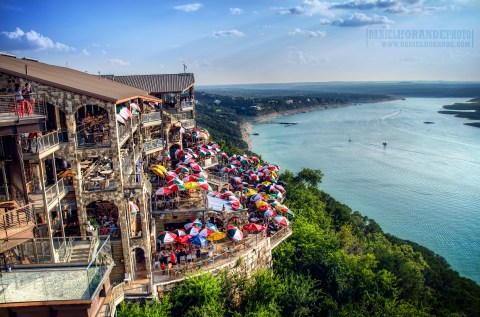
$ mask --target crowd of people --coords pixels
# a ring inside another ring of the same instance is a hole
[[[203,255],[208,255],[213,253],[213,251],[206,252],[202,252],[200,246],[184,245],[180,245],[176,246],[172,246],[171,248],[162,247],[159,252],[156,252],[154,256],[154,269],[159,269],[165,274],[167,269],[182,264],[184,265],[188,263],[197,262],[201,260]]]

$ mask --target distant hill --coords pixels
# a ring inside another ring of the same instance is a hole
[[[207,86],[197,86],[197,89],[210,93],[234,96],[257,97],[297,95],[301,95],[313,93],[352,93],[367,94],[390,95],[401,97],[480,97],[480,82],[459,82],[437,81],[401,81],[399,82],[334,82],[304,83],[276,83],[254,84],[221,85]]]

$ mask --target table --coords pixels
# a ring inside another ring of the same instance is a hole
[[[114,170],[103,170],[105,171],[100,171],[100,174],[104,175],[108,175],[114,172],[112,171]]]

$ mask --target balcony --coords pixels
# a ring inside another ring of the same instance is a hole
[[[159,125],[162,123],[162,117],[160,112],[150,112],[152,113],[148,113],[142,114],[142,123],[144,127]]]
[[[118,134],[119,146],[122,146],[135,131],[136,130],[138,126],[139,120],[138,116],[133,116],[131,119],[127,120],[125,125],[122,124],[117,122],[118,128]]]
[[[51,132],[47,134],[38,136],[38,134],[27,137],[22,136],[21,141],[22,148],[23,154],[24,159],[32,160],[36,160],[41,159],[47,156],[60,149],[60,142],[62,138],[62,133],[59,129],[58,131]]]
[[[110,134],[108,130],[103,132],[86,133],[86,130],[82,130],[77,133],[77,144],[78,148],[82,148],[109,147],[111,146]]]
[[[45,197],[46,203],[47,204],[46,209],[49,211],[53,209],[54,207],[58,205],[59,200],[65,197],[69,190],[67,185],[66,178],[62,178],[55,183],[55,184],[45,187],[45,191],[43,193],[41,192],[29,193],[29,200],[35,203],[37,209],[44,210],[44,202],[43,198]],[[58,189],[58,195],[56,194]]]
[[[199,190],[191,190],[189,194],[185,194],[182,192],[181,196],[179,195],[173,198],[166,196],[160,196],[154,195],[154,199],[152,201],[152,212],[155,216],[155,214],[160,215],[164,213],[181,212],[201,212],[207,210],[206,201],[204,194]],[[153,191],[152,194],[156,194]]]
[[[35,208],[34,204],[29,204],[21,207],[17,207],[7,211],[3,212],[0,217],[0,239],[6,239],[6,244],[0,244],[0,253],[7,249],[9,243],[8,239],[23,236],[32,236],[32,230],[36,223],[35,218]],[[6,202],[1,204],[0,208],[7,209],[7,204],[10,204],[12,207],[17,205],[11,202]]]
[[[148,140],[144,142],[143,151],[145,155],[147,154],[151,154],[155,152],[163,150],[165,146],[165,141],[162,139],[151,139],[153,140]]]
[[[210,156],[212,157],[203,158],[202,157],[198,163],[202,168],[207,169],[215,166],[218,165],[218,157],[216,156]]]
[[[19,263],[8,263],[13,266],[12,272],[1,273],[0,284],[3,290],[0,294],[0,303],[10,303],[50,301],[83,300],[92,300],[97,295],[108,276],[114,264],[112,257],[109,237],[99,237],[97,241],[86,242],[86,247],[89,251],[90,261],[81,262],[68,266],[63,262],[47,261],[52,258],[51,254],[55,253],[54,260],[59,255],[68,254],[67,249],[74,248],[75,243],[80,243],[81,238],[71,241],[63,241],[36,239],[18,242],[17,251],[23,256]],[[44,259],[40,264],[39,259]],[[53,253],[51,246],[54,248]]]
[[[143,174],[133,173],[135,174],[124,174],[123,183],[124,188],[127,189],[141,189],[143,186],[143,178],[144,178]]]
[[[22,121],[26,122],[32,119],[39,119],[44,120],[45,118],[46,110],[44,98],[44,94],[33,94],[32,96],[35,101],[19,101],[15,102],[15,95],[0,95],[0,123],[7,122],[18,124]],[[27,131],[22,131],[21,133],[29,132]]]

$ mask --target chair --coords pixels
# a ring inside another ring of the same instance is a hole
[[[129,273],[127,271],[125,274],[124,282],[128,284],[129,285],[130,285],[131,279],[131,277]]]

